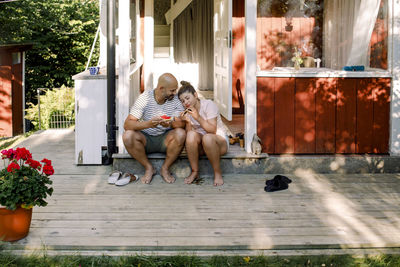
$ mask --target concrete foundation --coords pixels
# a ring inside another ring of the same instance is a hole
[[[264,174],[293,173],[298,170],[310,170],[316,173],[336,173],[340,174],[361,173],[393,173],[400,172],[400,156],[378,155],[284,155],[268,156],[267,154],[255,155],[243,153],[229,153],[221,157],[221,166],[223,174]],[[125,172],[131,172],[137,174],[144,174],[144,168],[128,154],[114,154],[113,168]],[[177,177],[185,177],[190,174],[190,166],[186,155],[181,155],[171,167],[171,173]],[[213,170],[207,158],[204,156],[199,159],[200,175],[213,175]],[[160,153],[149,154],[149,158],[155,168],[159,170],[164,162],[165,155]]]

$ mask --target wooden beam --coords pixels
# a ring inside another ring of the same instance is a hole
[[[193,1],[191,0],[178,0],[167,12],[165,15],[166,20],[167,24],[171,24],[174,19]]]
[[[246,152],[251,153],[251,143],[253,135],[256,133],[257,125],[257,82],[256,78],[257,64],[256,37],[257,29],[257,1],[252,1],[246,0],[245,3],[245,72],[246,74],[245,81],[245,146]]]

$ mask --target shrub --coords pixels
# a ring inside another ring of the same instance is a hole
[[[51,119],[54,114],[62,114],[58,116],[61,117],[65,120],[74,122],[75,118],[74,109],[75,105],[74,94],[74,89],[63,86],[60,88],[51,90],[46,88],[43,95],[40,95],[40,109],[41,129],[47,129],[54,125]],[[27,114],[24,118],[31,120],[36,129],[39,129],[39,109],[38,104],[28,103],[29,108],[25,109]]]

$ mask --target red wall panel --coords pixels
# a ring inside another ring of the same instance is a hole
[[[245,63],[244,65],[245,51],[245,29],[244,6],[244,0],[233,0],[233,7],[232,30],[233,34],[232,47],[232,112],[235,114],[244,114],[244,105],[245,101],[244,96],[244,81],[245,75],[244,71]]]
[[[275,153],[294,153],[294,130],[295,110],[294,106],[295,96],[295,78],[275,78],[275,91],[274,89],[275,97]]]
[[[23,133],[23,103],[22,80],[22,64],[17,64],[12,66],[12,77],[13,75],[12,86],[12,135],[14,136]]]
[[[338,79],[337,94],[336,121],[336,153],[355,153],[356,122],[356,105],[357,97],[356,93],[357,79],[340,78]]]
[[[315,137],[315,79],[307,78],[297,78],[295,82],[295,149],[295,153],[315,153],[316,138]]]
[[[333,78],[319,78],[315,80],[316,90],[316,153],[335,153],[335,138],[336,116],[336,95],[337,79]]]
[[[274,149],[275,147],[275,113],[274,88],[274,84],[275,80],[268,78],[261,78],[257,80],[257,135],[263,140],[262,145],[263,152],[270,153],[275,153]]]
[[[374,106],[373,107],[374,112],[373,117],[374,117],[373,128],[373,136],[372,153],[389,153],[389,134],[390,102],[390,88],[391,82],[389,78],[380,79],[374,78],[371,83],[373,99]]]
[[[12,103],[11,99],[12,87],[12,75],[11,66],[0,66],[0,137],[6,136],[8,137],[12,136]]]
[[[373,105],[372,88],[371,79],[357,79],[357,138],[356,153],[372,153],[373,128]]]

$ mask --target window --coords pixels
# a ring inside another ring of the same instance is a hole
[[[293,67],[292,58],[296,50],[300,51],[304,64],[308,62],[309,67],[314,66],[314,59],[322,59],[321,66],[333,69],[340,69],[348,65],[362,65],[367,68],[374,68],[387,69],[388,6],[387,0],[353,0],[349,1],[335,0],[258,0],[257,21],[257,62],[260,68],[266,70],[276,67]],[[313,64],[309,64],[311,59]]]

